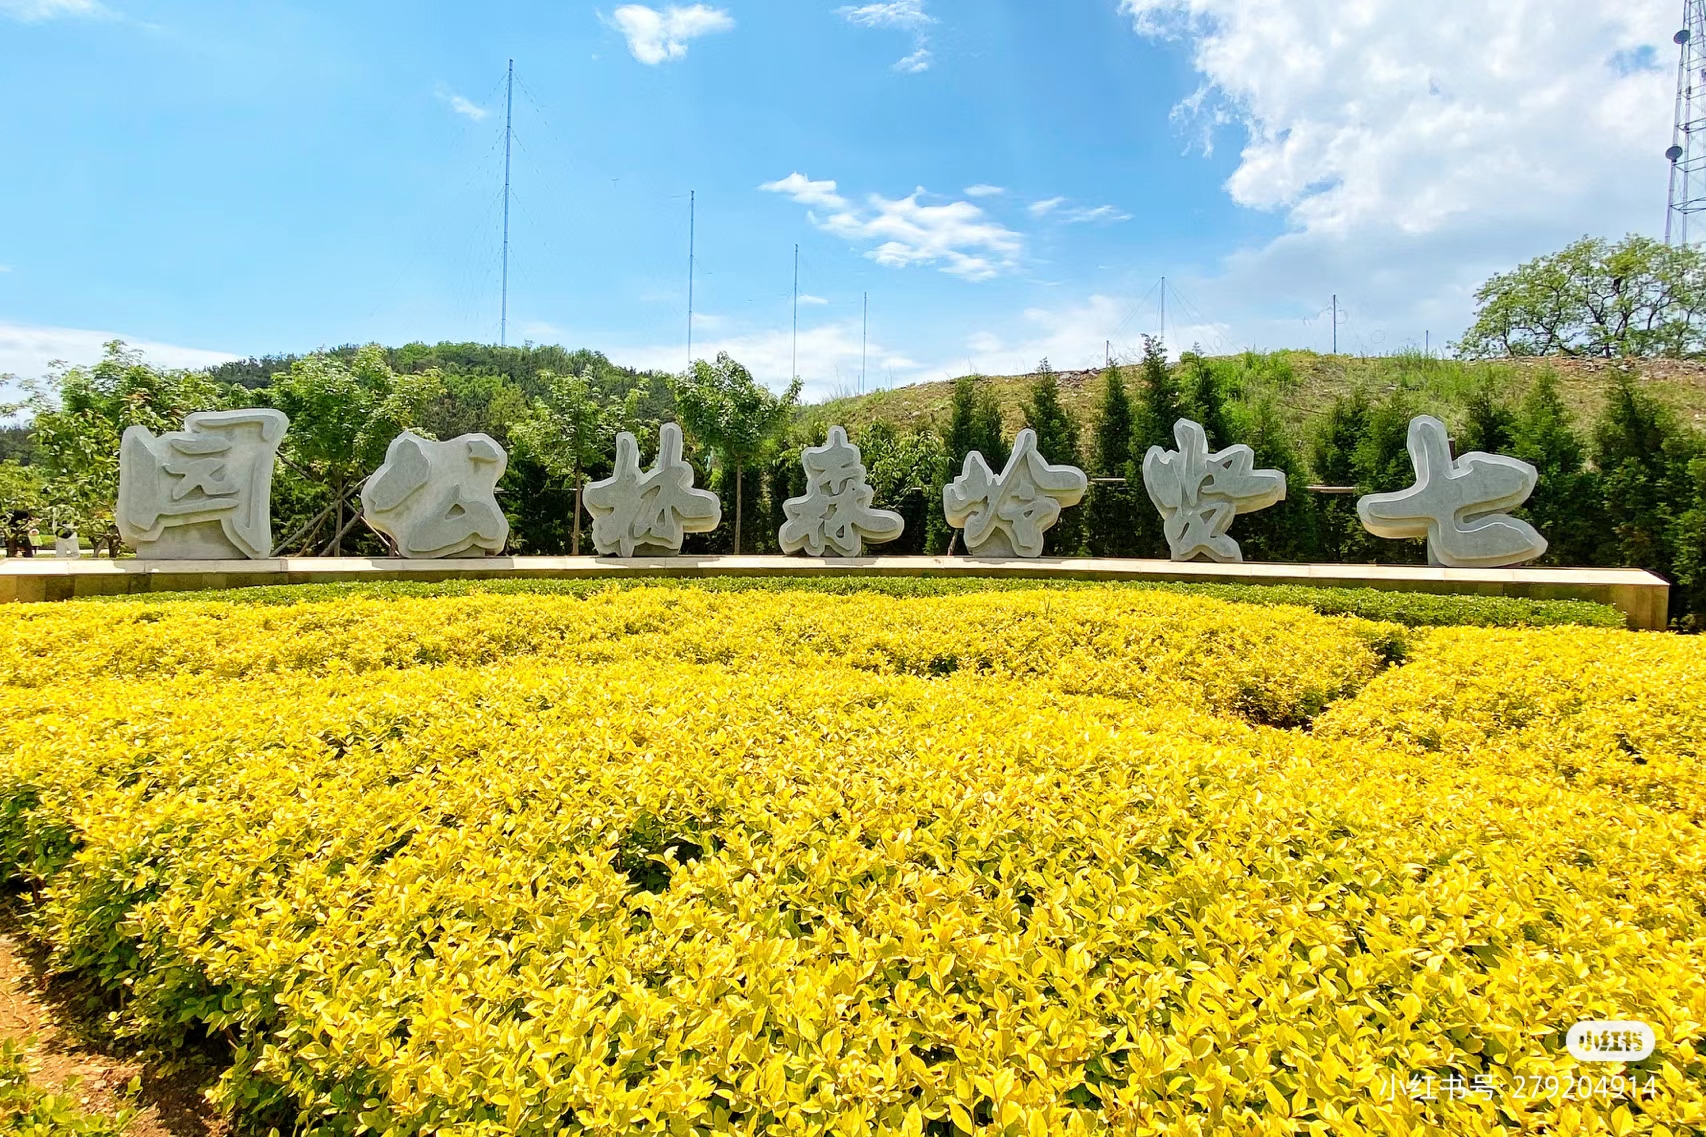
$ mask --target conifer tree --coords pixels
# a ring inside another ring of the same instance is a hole
[[[1036,432],[1038,453],[1050,464],[1076,466],[1082,465],[1078,424],[1061,403],[1057,376],[1046,358],[1040,362],[1023,409],[1026,426]],[[1084,536],[1083,510],[1075,507],[1064,510],[1056,524],[1046,535],[1046,551],[1057,556],[1076,555],[1082,551]]]
[[[1357,447],[1368,426],[1369,408],[1366,394],[1359,388],[1337,398],[1317,425],[1312,446],[1311,467],[1318,482],[1330,487],[1350,487],[1359,492],[1367,492],[1360,486],[1356,458]],[[1371,547],[1355,510],[1355,494],[1332,494],[1318,503],[1318,532],[1322,554],[1333,561],[1349,562],[1366,553]]]
[[[1465,427],[1458,435],[1456,452],[1460,454],[1475,451],[1498,454],[1509,454],[1515,436],[1516,414],[1501,396],[1498,382],[1492,374],[1486,374],[1472,390],[1467,401]]]
[[[1095,431],[1089,458],[1091,478],[1124,478],[1125,485],[1092,481],[1086,503],[1087,549],[1094,556],[1123,557],[1136,556],[1136,511],[1146,505],[1141,487],[1141,476],[1132,459],[1133,407],[1117,364],[1104,371],[1102,387],[1095,409]]]
[[[1235,431],[1229,417],[1217,373],[1213,365],[1195,352],[1188,352],[1181,356],[1180,370],[1184,377],[1182,386],[1188,416],[1203,426],[1211,451],[1222,449],[1233,444]]]
[[[1585,452],[1560,393],[1557,376],[1548,370],[1539,372],[1513,416],[1509,454],[1535,466],[1538,476],[1536,488],[1518,514],[1533,523],[1549,542],[1546,563],[1565,565],[1604,564],[1605,519],[1598,472],[1584,468]]]
[[[1146,336],[1141,367],[1140,394],[1133,448],[1134,460],[1140,463],[1150,447],[1157,445],[1170,449],[1174,443],[1174,424],[1184,413],[1183,398],[1177,377],[1167,363],[1164,345],[1159,338]]]
[[[1315,496],[1309,493],[1302,461],[1279,410],[1271,396],[1263,398],[1235,418],[1236,442],[1251,446],[1256,468],[1280,470],[1287,478],[1287,494],[1285,499],[1266,509],[1242,516],[1236,521],[1233,530],[1247,560],[1303,562],[1320,558],[1321,542]]]

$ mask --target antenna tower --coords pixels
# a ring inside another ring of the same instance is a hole
[[[507,288],[509,253],[509,231],[511,188],[511,146],[513,115],[513,58],[508,63],[506,89],[505,170],[503,198],[503,234],[500,333],[500,346],[506,346],[507,336]]]
[[[799,283],[799,247],[797,243],[794,247],[793,319],[791,379],[798,377],[797,354],[798,323]]]
[[[692,343],[693,326],[694,282],[694,267],[696,224],[696,190],[690,190],[690,242],[687,337],[688,357],[688,373],[693,372]]]
[[[1672,39],[1680,47],[1673,142],[1665,154],[1671,162],[1666,230],[1666,244],[1688,245],[1706,238],[1706,232],[1690,233],[1691,217],[1706,210],[1706,0],[1684,0],[1682,26]]]

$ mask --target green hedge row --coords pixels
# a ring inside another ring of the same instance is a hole
[[[499,580],[330,584],[261,587],[235,590],[143,594],[100,598],[101,602],[135,603],[222,600],[248,604],[283,605],[331,600],[346,597],[423,597],[472,595],[481,593],[583,595],[620,588],[661,586],[726,591],[811,591],[838,594],[873,592],[896,596],[938,596],[973,592],[1050,588],[1160,589],[1258,605],[1295,605],[1330,615],[1347,615],[1411,626],[1466,626],[1532,627],[1566,625],[1623,628],[1624,616],[1611,606],[1582,601],[1532,600],[1496,596],[1442,595],[1357,588],[1157,582],[1095,582],[977,578],[840,578],[734,577],[697,580],[662,578],[602,578],[571,580]]]

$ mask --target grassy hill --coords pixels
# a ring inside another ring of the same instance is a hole
[[[1322,355],[1304,350],[1210,358],[1229,402],[1250,404],[1270,396],[1299,439],[1336,398],[1361,384],[1376,400],[1399,388],[1411,393],[1417,406],[1457,426],[1469,393],[1490,379],[1513,400],[1520,398],[1540,369],[1551,369],[1556,375],[1579,428],[1585,429],[1598,415],[1614,375],[1606,361],[1560,359],[1471,362],[1406,355],[1367,358]],[[833,400],[808,408],[806,420],[823,424],[839,423],[851,429],[879,420],[903,430],[948,424],[952,382],[939,381]],[[1662,359],[1637,362],[1637,380],[1677,410],[1683,420],[1706,432],[1706,363]],[[1087,427],[1092,417],[1100,371],[1059,373],[1063,402]],[[998,396],[1009,435],[1024,425],[1022,407],[1032,375],[985,377]],[[1121,368],[1129,385],[1138,381],[1137,366]]]

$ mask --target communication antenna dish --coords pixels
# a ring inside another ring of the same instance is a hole
[[[1690,40],[1691,36],[1689,29],[1685,28],[1678,31],[1673,38],[1673,42],[1679,45],[1685,44]]]

